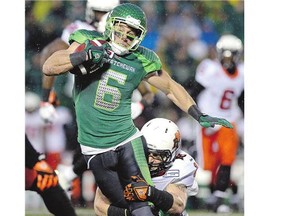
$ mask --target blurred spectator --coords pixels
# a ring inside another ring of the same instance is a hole
[[[156,51],[157,45],[159,38],[159,32],[158,30],[159,22],[157,14],[157,7],[156,2],[145,1],[141,6],[142,6],[142,8],[146,14],[147,18],[147,24],[148,22],[147,29],[147,33],[144,39],[141,44],[141,45],[153,50],[154,51]]]
[[[209,46],[215,46],[215,45],[219,38],[219,34],[217,32],[213,23],[210,19],[204,19],[201,26],[202,30],[201,39],[203,41]]]

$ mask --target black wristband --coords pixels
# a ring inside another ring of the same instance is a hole
[[[126,209],[118,207],[111,205],[110,205],[107,212],[107,216],[131,216],[131,215],[128,209]]]
[[[43,88],[42,91],[42,101],[47,102],[48,102],[51,89],[50,88],[48,89]]]
[[[150,194],[148,197],[148,201],[152,202],[155,206],[165,212],[166,212],[172,207],[174,200],[173,196],[169,193],[166,191],[159,190],[152,186],[150,186]]]
[[[85,60],[86,62],[86,51],[82,50],[84,51],[78,52],[77,52],[70,54],[69,59],[70,57],[70,61],[73,66],[74,67],[84,62]]]
[[[188,114],[192,116],[195,120],[199,121],[199,119],[203,114],[199,109],[197,105],[195,104],[191,106],[190,107],[188,110]]]

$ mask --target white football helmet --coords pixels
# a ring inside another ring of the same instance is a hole
[[[160,156],[162,162],[159,164],[148,163],[150,171],[152,177],[159,176],[163,175],[172,165],[176,157],[178,149],[180,148],[181,143],[181,139],[179,129],[175,123],[170,120],[162,118],[154,118],[146,123],[141,130],[146,140],[148,148],[149,153],[155,155]]]
[[[25,110],[28,112],[32,112],[36,110],[40,107],[40,102],[41,102],[40,98],[41,97],[36,94],[36,93],[29,91],[28,90],[25,94]]]
[[[86,21],[91,24],[94,24],[99,22],[98,18],[95,17],[95,11],[106,13],[112,10],[112,9],[120,4],[120,0],[102,0],[104,1],[98,0],[87,0],[85,16]],[[98,25],[98,23],[96,26],[97,29]]]
[[[229,58],[236,64],[238,63],[241,57],[243,49],[242,41],[237,37],[231,34],[229,34],[221,36],[216,45],[216,49],[218,58],[221,62],[223,65],[223,60]]]

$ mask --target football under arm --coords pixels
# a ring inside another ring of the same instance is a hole
[[[79,45],[79,43],[75,42],[73,42],[69,47],[68,49],[59,50],[53,53],[44,63],[42,69],[43,73],[48,76],[52,76],[59,75],[65,73],[70,70],[74,67],[71,62],[70,55],[71,54],[72,54]]]
[[[172,207],[168,210],[168,213],[173,214],[181,214],[185,209],[188,197],[186,186],[182,184],[169,184],[166,188],[165,190],[170,193],[173,197],[174,200],[173,203]]]

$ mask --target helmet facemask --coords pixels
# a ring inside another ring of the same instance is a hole
[[[144,12],[140,7],[130,3],[123,3],[113,9],[109,14],[107,18],[104,35],[109,42],[114,52],[119,55],[124,55],[132,51],[136,50],[141,42],[144,38],[147,32],[146,27],[146,16]],[[126,33],[128,32],[130,34],[131,30],[133,33],[127,37]],[[122,26],[123,29],[121,33],[121,29],[116,26]],[[124,40],[129,39],[129,45]],[[123,40],[125,45],[120,41],[119,40]],[[120,39],[118,40],[118,36]]]
[[[219,60],[225,69],[229,70],[235,68],[236,65],[240,60],[242,54],[243,48],[242,41],[234,35],[228,35],[230,34],[221,36],[216,45],[217,55]]]
[[[157,163],[148,161],[150,162],[148,164],[151,176],[152,177],[160,176],[164,175],[167,170],[172,166],[172,163],[175,159],[175,151],[173,155],[170,150],[162,150],[148,149],[149,153],[149,157],[151,157],[160,161],[162,162]],[[173,156],[174,154],[174,158]]]
[[[150,159],[148,162],[149,169],[151,174],[151,177],[161,176],[165,174],[167,170],[171,167],[176,158],[176,156],[177,152],[180,147],[180,142],[181,142],[180,138],[180,134],[178,130],[173,141],[174,143],[174,145],[172,149],[165,149],[159,150],[161,149],[155,149],[149,148],[149,144],[148,142],[148,147],[149,157],[151,157],[160,161],[159,163],[150,162]]]
[[[218,58],[220,61],[223,67],[228,70],[236,67],[236,66],[240,60],[241,56],[241,53],[237,50],[222,49],[218,54]]]
[[[180,132],[178,127],[175,123],[170,120],[162,118],[154,118],[148,122],[142,127],[141,131],[143,134],[146,141],[149,154],[148,163],[151,174],[152,177],[161,176],[165,174],[168,169],[172,166],[175,160],[181,145],[181,139]]]
[[[146,32],[145,28],[140,25],[139,26],[138,20],[135,19],[131,17],[126,17],[126,19],[125,20],[119,17],[113,17],[108,20],[107,23],[106,27],[106,31],[110,32],[108,36],[110,39],[110,43],[114,52],[119,55],[123,55],[128,53],[137,49],[139,45],[145,36]],[[124,46],[119,43],[116,42],[115,37],[122,38],[126,37],[130,42],[130,46]],[[130,34],[127,34],[121,31],[121,26],[124,26],[122,25],[127,25],[132,28],[134,33]]]

